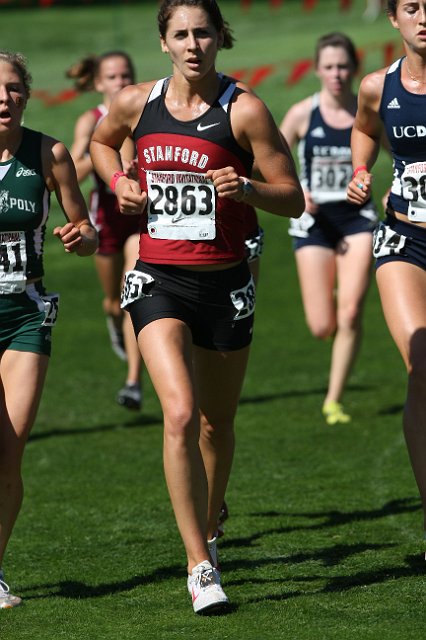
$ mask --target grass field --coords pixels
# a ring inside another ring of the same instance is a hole
[[[163,481],[161,411],[148,379],[143,413],[130,414],[115,404],[114,398],[126,372],[109,348],[93,260],[64,255],[58,243],[49,237],[46,249],[47,287],[62,294],[59,322],[54,331],[54,351],[39,414],[25,455],[25,502],[5,559],[6,576],[26,602],[21,608],[0,613],[1,640],[101,640],[149,640],[201,637],[214,639],[363,640],[416,640],[423,637],[426,619],[424,603],[425,577],[421,553],[422,521],[420,504],[400,428],[406,378],[400,358],[384,324],[374,280],[366,303],[364,344],[344,400],[354,419],[349,426],[326,428],[319,411],[327,383],[330,343],[315,342],[305,326],[286,220],[259,212],[266,235],[252,353],[237,422],[237,452],[227,498],[231,515],[220,549],[225,586],[234,606],[229,616],[206,619],[193,616],[185,585],[185,558]],[[123,47],[134,57],[140,80],[168,74],[167,58],[160,53],[155,23],[156,3],[144,2],[135,6],[108,4],[77,9],[0,9],[1,47],[26,53],[36,88],[55,96],[71,86],[64,77],[65,68],[85,54]],[[383,44],[399,40],[384,17],[372,24],[360,20],[365,3],[357,0],[350,11],[339,14],[337,0],[322,0],[312,13],[302,13],[299,2],[288,0],[276,12],[257,0],[250,11],[242,13],[238,1],[220,3],[238,38],[235,50],[221,53],[219,67],[226,72],[272,64],[274,71],[256,90],[267,103],[278,122],[290,104],[318,88],[312,72],[292,87],[285,83],[294,62],[311,56],[316,37],[335,28],[347,32],[365,53],[364,72],[383,65]],[[26,124],[71,143],[74,120],[87,106],[96,104],[95,94],[50,106],[34,96],[26,113]],[[389,179],[389,161],[381,156],[375,171],[377,196],[385,190]],[[50,229],[60,215],[54,205]]]

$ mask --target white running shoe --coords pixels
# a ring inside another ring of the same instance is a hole
[[[3,577],[3,572],[0,571],[0,609],[7,609],[15,607],[21,604],[22,600],[20,597],[10,594],[9,590],[9,586],[4,582]]]
[[[194,612],[200,614],[217,612],[227,607],[229,603],[229,601],[221,586],[219,572],[211,564],[207,559],[194,567],[192,571],[192,600]]]
[[[207,541],[210,556],[212,560],[213,566],[217,571],[220,578],[220,572],[218,568],[218,562],[217,541],[217,536]],[[187,586],[189,594],[192,595],[192,588],[193,578],[192,574],[189,574],[187,580]]]

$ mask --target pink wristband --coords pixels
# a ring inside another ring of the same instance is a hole
[[[368,169],[366,165],[361,165],[357,167],[356,167],[354,171],[353,170],[352,179],[353,179],[362,171],[368,171]]]
[[[110,184],[111,192],[112,190],[115,194],[115,190],[116,184],[120,177],[126,176],[126,173],[123,171],[118,171],[114,173],[111,179]]]

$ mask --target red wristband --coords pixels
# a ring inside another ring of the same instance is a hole
[[[353,170],[352,179],[353,179],[362,171],[368,171],[368,169],[366,165],[361,165],[357,167],[356,167],[354,171]]]
[[[113,174],[113,175],[110,182],[110,188],[115,194],[115,190],[116,184],[119,178],[120,178],[127,175],[126,174],[124,171],[118,171]]]

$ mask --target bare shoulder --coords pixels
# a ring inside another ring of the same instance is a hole
[[[92,131],[95,127],[98,120],[97,115],[96,117],[95,109],[89,109],[79,116],[76,122],[75,129],[80,132]]]
[[[241,92],[234,99],[231,111],[231,124],[235,139],[245,149],[253,153],[259,154],[259,148],[271,148],[279,145],[281,140],[278,128],[270,111],[264,101],[253,93],[249,92]]]
[[[108,114],[104,120],[110,124],[114,122],[120,126],[123,125],[132,130],[137,123],[148,99],[150,93],[156,81],[151,81],[127,86],[120,90],[113,99]]]
[[[284,116],[281,124],[281,128],[285,127],[290,124],[292,127],[297,129],[304,124],[308,119],[312,110],[312,104],[313,98],[310,96],[296,103],[290,107]]]
[[[49,191],[53,191],[59,183],[71,185],[70,179],[71,175],[75,175],[75,167],[69,151],[64,143],[48,135],[42,134],[41,153],[43,173]]]
[[[263,118],[270,113],[263,100],[256,95],[252,90],[245,90],[234,97],[234,102],[232,110],[235,115],[238,115],[238,118],[246,119],[255,121],[258,118]],[[240,87],[244,89],[244,84]]]
[[[70,157],[70,153],[64,143],[46,134],[42,134],[42,142],[41,149],[43,164],[47,162],[50,163],[50,167],[54,162],[60,162],[66,160]]]
[[[248,84],[241,81],[237,79],[231,77],[231,80],[233,80],[238,88],[248,93],[253,93],[251,94],[256,95],[252,88]]]
[[[367,74],[361,81],[359,89],[359,97],[370,103],[374,103],[381,99],[386,74],[387,74],[389,67],[386,67]]]
[[[144,106],[152,89],[156,82],[152,81],[127,86],[120,90],[114,98],[111,105],[111,110],[118,106],[119,108],[124,109],[127,113],[131,113],[133,111],[140,111],[141,105]]]

